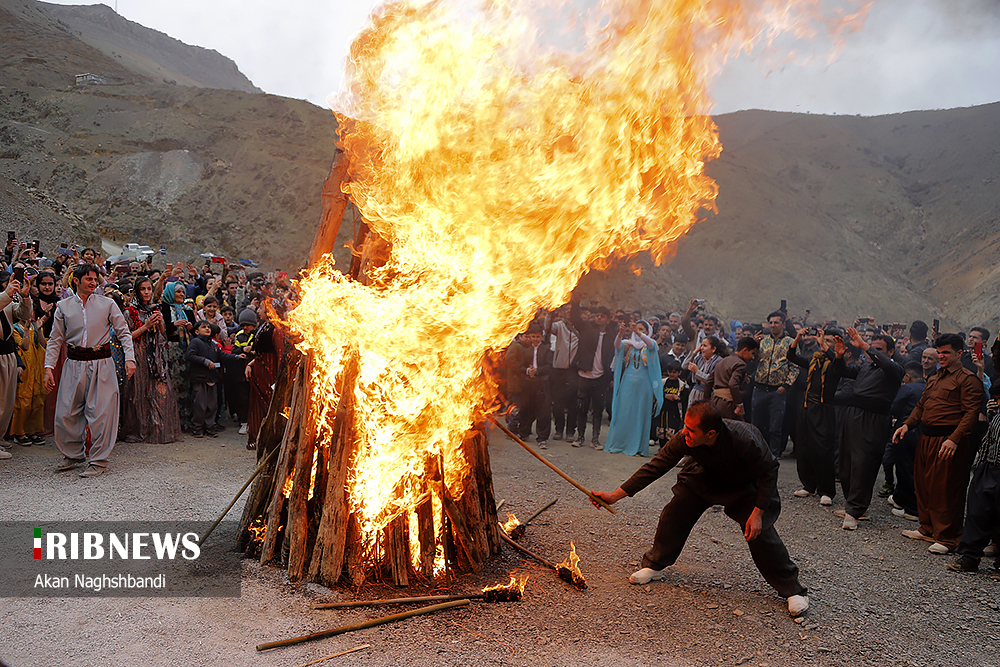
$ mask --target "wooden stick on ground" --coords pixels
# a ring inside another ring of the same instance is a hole
[[[365,644],[338,653],[325,656],[298,666],[299,667],[308,667],[323,661],[338,657],[364,649],[371,648],[371,644]]]
[[[390,623],[416,616],[470,604],[470,600],[467,598],[419,608],[346,626],[331,629],[303,636],[258,645],[255,649],[259,652],[271,649],[298,644]]]
[[[532,558],[555,571],[559,571],[556,565],[542,557],[532,552],[514,541],[501,530],[500,535],[503,541],[517,550]]]
[[[533,515],[526,520],[523,525],[526,525],[536,518],[542,513],[551,507],[556,503],[558,499],[553,499],[553,500],[533,514]]]
[[[516,435],[499,422],[491,415],[487,417],[508,436],[523,448],[587,496],[591,501],[596,503],[603,507],[613,514],[618,513],[610,505],[597,496],[591,491],[569,476],[539,454]]]
[[[363,601],[348,601],[342,602],[322,603],[311,605],[311,608],[316,610],[331,609],[339,609],[372,606],[378,606],[419,603],[436,602],[442,602],[463,599],[475,600],[484,598],[485,594],[458,595],[444,595],[413,597],[394,598]]]

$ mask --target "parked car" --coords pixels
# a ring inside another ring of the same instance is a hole
[[[126,243],[122,248],[122,254],[141,262],[142,261],[154,255],[155,253],[148,245],[141,245],[134,243]]]

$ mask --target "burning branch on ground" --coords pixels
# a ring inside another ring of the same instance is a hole
[[[508,513],[506,522],[501,525],[501,529],[513,540],[518,540],[525,534],[527,525],[545,511],[554,505],[558,499],[554,499],[536,512],[522,524],[513,513]]]
[[[581,590],[587,589],[587,584],[578,566],[579,560],[575,550],[575,546],[571,541],[571,551],[567,560],[559,564],[555,564],[513,541],[506,533],[501,532],[501,538],[506,543],[517,550],[556,572],[560,578]]]
[[[374,606],[383,606],[446,601],[465,599],[490,603],[505,602],[516,602],[521,600],[528,577],[518,578],[511,576],[509,584],[484,588],[480,594],[459,595],[445,595],[381,599],[365,601],[357,601],[326,603],[315,604],[310,608],[319,610],[352,608]]]

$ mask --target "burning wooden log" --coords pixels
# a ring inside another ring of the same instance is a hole
[[[308,635],[257,645],[255,650],[259,652],[271,649],[313,641],[368,628],[395,622],[417,616],[453,608],[470,604],[470,599],[461,599],[411,610],[350,625],[338,627]]]
[[[527,525],[541,514],[556,503],[558,499],[554,499],[536,512],[522,524],[513,513],[508,513],[506,522],[501,525],[501,529],[514,540],[520,539],[526,531]]]

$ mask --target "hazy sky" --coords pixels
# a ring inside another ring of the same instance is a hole
[[[862,30],[847,37],[836,61],[827,65],[829,43],[818,44],[816,51],[800,59],[813,61],[777,67],[757,59],[734,60],[713,87],[717,113],[753,108],[822,113],[875,115],[917,109],[953,108],[1000,101],[1000,0],[875,0]],[[189,44],[211,48],[235,60],[241,71],[266,92],[308,100],[325,107],[328,95],[340,88],[344,58],[352,38],[363,26],[376,0],[172,0],[117,0],[117,11],[128,19],[166,33]],[[88,4],[66,0],[49,0],[62,4]],[[115,0],[105,2],[114,8]]]

